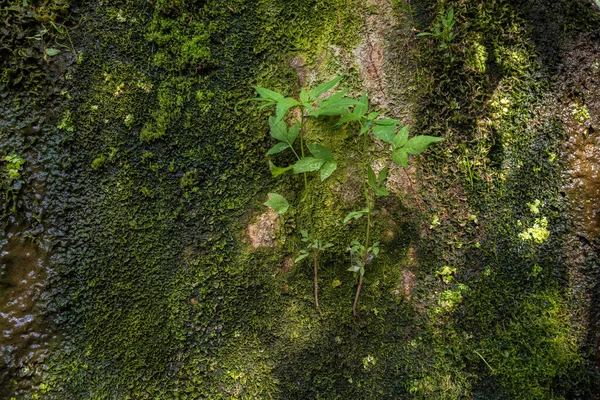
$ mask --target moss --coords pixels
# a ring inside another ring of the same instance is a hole
[[[418,195],[426,209],[422,216],[410,196],[394,195],[378,201],[373,235],[382,242],[382,254],[367,272],[357,322],[350,313],[357,280],[348,270],[347,245],[364,230],[360,224],[341,224],[347,212],[362,208],[356,164],[361,158],[352,129],[331,130],[328,120],[310,125],[307,139],[333,147],[340,168],[325,182],[310,178],[310,199],[300,202],[302,181],[292,176],[271,180],[264,154],[272,145],[267,133],[267,113],[239,102],[252,96],[251,85],[258,84],[293,95],[299,91],[298,71],[306,73],[308,87],[345,64],[337,55],[350,52],[362,25],[361,14],[376,13],[377,9],[361,10],[359,1],[284,1],[274,0],[218,2],[155,1],[151,8],[137,1],[78,6],[88,17],[85,30],[73,30],[73,39],[81,58],[64,84],[72,99],[62,97],[56,116],[68,116],[74,131],[56,130],[56,120],[36,147],[49,161],[47,182],[54,249],[51,266],[56,275],[53,309],[65,339],[52,355],[44,379],[47,398],[448,398],[504,398],[591,397],[595,375],[581,347],[580,332],[566,321],[567,300],[559,276],[565,273],[563,249],[566,222],[556,189],[561,181],[560,158],[549,163],[547,153],[561,154],[562,126],[556,121],[536,122],[535,107],[550,84],[535,42],[535,29],[524,2],[412,1],[418,29],[428,30],[427,19],[437,23],[441,9],[456,8],[456,38],[447,50],[430,45],[429,38],[410,39],[405,48],[421,57],[415,131],[447,138],[443,145],[415,159]],[[275,248],[252,249],[244,243],[246,222],[261,211],[268,190],[285,194],[293,205],[279,227]],[[311,266],[307,263],[288,264],[302,246],[297,230],[308,227],[315,236],[336,244],[319,259],[323,318],[314,309]],[[521,240],[518,219],[528,226],[542,216],[551,234],[543,244]],[[31,144],[10,135],[9,148],[20,154]],[[411,21],[407,2],[399,2],[397,13]],[[544,204],[539,217],[529,211],[536,200]],[[101,153],[106,161],[98,171],[90,168]],[[357,72],[350,70],[344,85],[356,84]],[[299,56],[306,62],[302,68],[290,66],[290,60]],[[378,161],[385,159],[376,145],[369,150]],[[281,154],[276,162],[291,162]]]
[[[106,161],[106,157],[105,155],[101,155],[97,157],[92,161],[91,167],[96,170],[101,168],[105,165]]]

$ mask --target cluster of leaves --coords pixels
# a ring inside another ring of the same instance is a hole
[[[353,124],[357,126],[359,135],[363,138],[362,161],[364,185],[365,207],[358,211],[352,211],[344,219],[345,224],[367,216],[366,230],[364,241],[354,240],[349,247],[352,265],[348,270],[360,274],[360,278],[353,312],[356,316],[356,306],[366,267],[380,252],[378,241],[371,243],[370,239],[371,217],[375,207],[375,198],[390,195],[385,186],[388,172],[387,166],[376,173],[371,166],[371,162],[368,158],[368,138],[376,138],[391,145],[391,159],[401,167],[408,167],[408,154],[420,154],[431,144],[442,140],[442,138],[422,135],[409,138],[409,128],[396,119],[382,118],[379,112],[369,112],[368,95],[364,92],[358,100],[347,96],[348,90],[342,90],[327,97],[319,97],[334,88],[343,77],[339,76],[309,91],[302,89],[298,99],[286,97],[272,90],[256,86],[259,97],[252,99],[263,103],[261,107],[275,107],[275,115],[269,118],[270,135],[278,141],[267,153],[268,157],[290,149],[296,158],[296,163],[281,168],[269,160],[270,169],[273,176],[279,176],[290,171],[296,174],[305,174],[305,191],[307,191],[306,174],[318,171],[321,181],[326,180],[337,168],[337,164],[330,149],[318,143],[304,144],[304,134],[308,118],[316,118],[337,116],[340,120],[334,125]],[[315,273],[315,298],[318,306],[316,253],[334,246],[332,243],[322,241],[312,237],[308,231],[303,229],[301,233],[303,242],[308,244],[294,261],[298,263],[313,253]],[[281,215],[290,208],[289,202],[282,196],[276,193],[268,193],[269,200],[265,204]],[[299,108],[301,118],[289,126],[285,119],[287,112],[294,108]]]
[[[12,154],[4,157],[3,159],[6,163],[7,161],[6,170],[8,174],[10,182],[11,181],[21,178],[20,172],[25,161],[23,158],[16,154]]]
[[[21,175],[22,165],[26,162],[23,158],[16,154],[11,154],[4,157],[3,159],[6,163],[6,173],[8,177],[6,182],[7,190],[6,189],[7,200],[5,212],[16,212],[16,204],[17,196],[21,189],[23,183],[21,179]]]
[[[306,245],[305,249],[300,250],[299,255],[294,261],[296,263],[300,261],[309,256],[311,251],[315,250],[318,251],[322,251],[327,249],[333,247],[333,243],[329,242],[325,242],[312,238],[308,231],[304,229],[300,231],[302,237],[301,241],[307,244]]]
[[[452,30],[455,23],[454,14],[454,9],[451,7],[445,17],[443,14],[441,17],[441,23],[437,23],[434,27],[434,32],[421,32],[416,36],[433,36],[436,38],[440,39],[439,47],[443,49],[447,49],[452,41],[454,40],[455,36]]]

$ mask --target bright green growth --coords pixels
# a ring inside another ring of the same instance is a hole
[[[270,171],[274,177],[282,175],[289,171],[295,174],[302,174],[304,179],[304,193],[302,197],[303,202],[309,197],[307,173],[318,172],[320,180],[324,181],[334,173],[337,168],[337,164],[330,149],[318,143],[306,143],[304,138],[308,122],[322,116],[340,116],[348,113],[348,107],[357,104],[356,100],[346,97],[347,90],[336,93],[328,97],[319,97],[326,92],[334,88],[343,76],[339,76],[314,88],[309,92],[302,88],[298,99],[287,97],[275,91],[258,86],[254,87],[259,97],[250,100],[262,102],[262,108],[275,106],[275,115],[269,118],[270,134],[278,142],[267,152],[267,156],[274,156],[289,149],[295,155],[296,163],[281,168],[269,160]],[[302,241],[308,243],[307,247],[301,251],[295,262],[299,262],[312,254],[314,273],[314,294],[316,307],[320,313],[318,295],[318,253],[334,245],[312,237],[308,230],[301,229]],[[284,197],[276,193],[268,193],[269,199],[265,204],[279,214],[283,214],[289,209],[289,204]],[[287,125],[285,117],[292,109],[298,109],[300,114],[300,120]]]
[[[436,275],[437,275],[441,278],[443,282],[447,284],[451,283],[453,279],[456,272],[456,268],[452,268],[447,265],[444,265],[441,270],[437,271]]]
[[[261,108],[275,106],[276,115],[269,118],[270,132],[271,136],[278,141],[267,153],[268,157],[290,149],[296,158],[296,163],[282,168],[269,161],[270,169],[273,176],[279,176],[289,171],[304,175],[304,201],[308,196],[307,172],[319,172],[321,182],[328,178],[337,168],[337,164],[330,149],[318,143],[304,144],[304,137],[307,121],[311,118],[318,118],[322,116],[339,116],[338,126],[349,123],[358,124],[359,135],[363,137],[361,166],[363,174],[363,192],[365,200],[365,206],[362,210],[350,212],[344,219],[344,224],[367,216],[364,240],[353,240],[350,246],[352,265],[349,270],[360,275],[359,281],[353,306],[353,313],[356,318],[358,300],[363,282],[366,266],[373,261],[380,252],[378,241],[371,242],[372,214],[375,208],[375,198],[390,195],[385,186],[388,170],[387,166],[376,172],[371,165],[372,161],[369,157],[369,138],[375,137],[382,141],[391,145],[392,160],[404,168],[408,167],[408,154],[421,154],[430,144],[443,140],[442,138],[429,136],[415,136],[410,139],[408,125],[398,129],[402,124],[399,120],[380,118],[379,112],[370,112],[367,94],[363,93],[359,101],[345,96],[349,90],[343,90],[324,98],[318,97],[336,86],[342,77],[340,76],[313,89],[309,92],[304,89],[300,91],[299,99],[289,98],[269,89],[259,87],[255,88],[260,97],[251,100],[264,102]],[[301,232],[303,242],[310,243],[295,260],[299,262],[311,255],[313,255],[315,299],[318,310],[317,260],[319,252],[333,246],[311,236],[304,228]],[[281,215],[287,211],[289,203],[280,195],[269,192],[269,200],[265,204]],[[294,108],[298,108],[301,116],[299,122],[295,122],[289,127],[285,120],[286,113]],[[298,137],[300,144],[295,144]]]
[[[106,160],[106,156],[105,155],[101,155],[97,157],[92,161],[91,167],[95,170],[102,168],[105,164]]]
[[[525,230],[519,234],[519,238],[525,241],[532,241],[538,244],[542,244],[548,239],[550,235],[550,231],[548,229],[548,222],[546,216],[541,218],[536,218],[533,226]]]
[[[579,103],[575,103],[574,106],[573,111],[574,119],[578,122],[583,123],[589,119],[590,115],[588,109],[586,105],[580,105]]]
[[[391,145],[392,159],[395,163],[405,168],[408,167],[408,154],[420,154],[431,144],[443,140],[442,138],[429,136],[416,136],[409,139],[409,129],[407,125],[398,130],[402,123],[395,119],[379,118],[380,114],[376,112],[367,113],[369,109],[368,96],[364,92],[360,100],[355,104],[352,111],[342,115],[338,124],[351,123],[358,123],[360,127],[359,133],[363,138],[361,167],[363,172],[363,192],[365,200],[365,206],[362,210],[349,213],[344,219],[344,223],[359,219],[366,215],[367,219],[365,229],[364,242],[353,240],[350,247],[352,266],[347,270],[360,274],[359,281],[353,305],[353,315],[357,317],[357,306],[365,272],[365,267],[374,260],[379,253],[379,242],[371,243],[372,214],[375,209],[375,201],[377,197],[384,197],[390,195],[385,186],[388,170],[386,166],[376,173],[371,166],[372,160],[368,158],[369,153],[368,138],[372,138],[371,134],[380,140]]]
[[[451,7],[445,17],[442,13],[441,19],[441,23],[437,23],[434,28],[434,32],[421,32],[416,36],[433,36],[441,41],[438,47],[445,49],[449,48],[449,44],[454,40],[455,36],[452,31],[452,29],[455,23],[454,16],[454,9]]]
[[[20,172],[25,161],[23,158],[16,154],[12,154],[5,156],[3,160],[7,162],[6,169],[9,176],[10,181],[21,178]]]

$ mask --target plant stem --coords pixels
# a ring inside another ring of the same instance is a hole
[[[370,239],[371,217],[371,207],[369,193],[367,185],[368,173],[366,163],[367,141],[368,132],[364,134],[362,159],[363,175],[363,187],[367,208],[367,222],[366,237],[364,249],[362,269],[365,269],[368,257],[368,251]],[[364,273],[361,273],[353,305],[353,315],[355,320],[357,316],[357,306],[363,282]]]
[[[320,315],[322,315],[319,304],[318,289],[318,271],[317,252],[313,249],[313,263],[314,277],[313,279],[314,293],[316,308]],[[301,131],[300,136],[301,154],[303,158],[305,154],[304,149],[304,137],[306,130],[306,121],[303,109],[301,112]],[[303,200],[308,198],[308,193],[307,172],[303,173],[304,181],[304,193]],[[309,217],[310,232],[313,232],[313,226],[312,211]]]
[[[306,129],[306,122],[303,109],[302,111],[301,109],[301,131],[300,136],[301,156],[303,157],[305,156],[304,145],[304,137]],[[304,182],[304,188],[305,194],[304,192],[303,200],[305,199],[308,194],[307,172],[303,172]]]
[[[316,308],[320,315],[322,315],[319,304],[318,289],[318,269],[317,256],[317,252],[313,250],[313,257],[314,279],[314,293]]]

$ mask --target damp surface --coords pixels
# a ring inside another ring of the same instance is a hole
[[[0,329],[1,333],[0,362],[0,393],[3,397],[9,393],[18,394],[20,389],[36,383],[40,378],[47,353],[51,343],[56,338],[46,324],[44,313],[44,291],[47,285],[46,253],[36,245],[31,238],[24,235],[9,233],[5,239],[1,241],[0,266]]]

